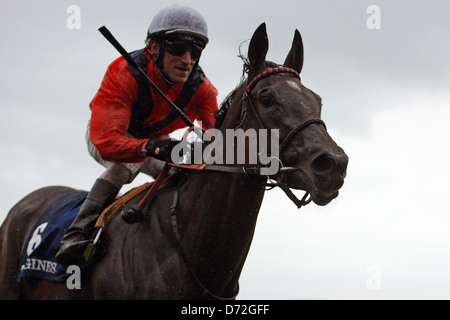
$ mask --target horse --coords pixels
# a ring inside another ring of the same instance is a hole
[[[239,289],[239,280],[254,234],[258,215],[269,180],[274,181],[292,198],[291,189],[305,190],[316,205],[324,206],[337,197],[346,176],[348,157],[329,135],[321,118],[321,97],[303,85],[299,76],[303,66],[303,41],[297,29],[292,45],[283,66],[265,60],[269,45],[265,22],[256,29],[250,40],[244,74],[237,88],[229,95],[221,108],[222,114],[220,129],[225,138],[230,129],[276,129],[281,141],[278,162],[282,167],[270,176],[254,173],[261,169],[259,162],[252,175],[246,160],[244,165],[235,164],[228,166],[218,164],[216,170],[203,170],[177,169],[180,178],[159,191],[149,204],[143,208],[143,220],[137,223],[127,224],[118,216],[113,219],[103,233],[109,247],[102,257],[91,266],[81,279],[81,289],[70,290],[66,282],[26,278],[17,282],[19,259],[25,240],[43,211],[57,199],[77,190],[68,187],[52,186],[39,189],[26,196],[11,209],[0,230],[0,299],[203,299],[235,299]],[[303,199],[299,205],[309,202]],[[248,140],[243,147],[249,148]],[[132,199],[131,204],[140,200]]]

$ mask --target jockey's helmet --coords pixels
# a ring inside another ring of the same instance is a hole
[[[193,8],[183,5],[172,5],[164,8],[155,15],[148,29],[146,44],[148,45],[151,39],[157,40],[175,34],[181,34],[190,35],[199,38],[206,45],[209,41],[206,21],[200,13]]]

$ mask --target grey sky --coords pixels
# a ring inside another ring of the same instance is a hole
[[[266,22],[270,45],[268,59],[282,64],[289,49],[296,28],[302,33],[305,50],[305,62],[302,77],[303,83],[323,97],[323,117],[331,134],[350,156],[348,177],[339,198],[327,207],[321,208],[311,205],[298,212],[285,196],[277,191],[269,191],[264,201],[251,251],[241,279],[241,299],[343,298],[449,298],[450,270],[449,205],[443,200],[450,190],[445,183],[450,177],[449,149],[450,55],[450,4],[447,0],[411,1],[320,0],[316,1],[282,0],[276,2],[263,0],[177,1],[189,5],[202,13],[208,22],[210,41],[202,57],[201,65],[218,90],[220,101],[237,84],[242,72],[242,63],[237,56],[240,43],[249,39],[259,23]],[[88,105],[97,90],[107,65],[119,55],[96,29],[105,24],[128,51],[143,47],[146,30],[154,14],[170,2],[164,1],[0,1],[0,36],[2,49],[0,53],[0,124],[1,141],[0,178],[1,183],[0,222],[14,204],[29,192],[42,186],[58,184],[88,190],[103,168],[88,156],[84,140],[85,127],[90,114]],[[69,30],[66,25],[68,5],[77,4],[81,11],[81,29]],[[367,29],[367,7],[376,4],[381,10],[381,30]],[[372,265],[381,269],[382,287],[373,291],[366,286]],[[147,181],[145,176],[139,178],[131,187]]]

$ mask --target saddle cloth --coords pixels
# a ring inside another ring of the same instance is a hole
[[[63,280],[72,274],[67,273],[68,266],[61,265],[55,261],[55,257],[60,247],[60,243],[64,234],[76,217],[80,209],[88,194],[86,191],[76,191],[60,198],[47,208],[35,225],[27,239],[21,256],[20,265],[17,281],[20,282],[22,277],[28,277],[37,278],[54,281]],[[119,213],[130,200],[145,192],[146,194],[139,204],[141,207],[150,201],[157,191],[165,187],[171,183],[173,175],[168,174],[170,167],[166,165],[154,182],[144,184],[129,191],[125,195],[121,196],[103,211],[96,223],[96,227],[104,229],[109,222]],[[91,259],[83,265],[77,265],[82,269],[96,262],[96,259]]]
[[[42,215],[33,228],[26,242],[22,253],[17,281],[20,282],[23,277],[27,277],[38,278],[55,281],[64,279],[71,274],[66,273],[68,266],[61,265],[55,261],[55,256],[59,249],[61,241],[65,232],[74,220],[80,209],[88,193],[84,191],[78,191],[65,195],[58,199],[51,205],[47,209]],[[82,268],[86,266],[78,266]]]

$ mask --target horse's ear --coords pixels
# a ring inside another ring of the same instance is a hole
[[[287,67],[291,68],[295,70],[299,73],[301,72],[303,65],[303,60],[304,56],[303,45],[302,39],[299,31],[295,29],[295,33],[290,52],[288,54],[284,63],[284,66]]]
[[[248,59],[250,64],[249,69],[249,78],[250,80],[259,73],[259,72],[264,65],[266,56],[268,49],[268,39],[266,29],[266,24],[262,23],[255,31],[251,39],[248,51]]]

